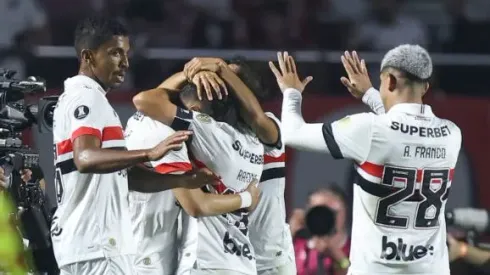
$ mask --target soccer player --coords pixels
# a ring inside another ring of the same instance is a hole
[[[176,133],[151,149],[126,151],[124,138],[120,120],[106,98],[106,93],[123,82],[125,73],[129,66],[128,58],[129,42],[127,30],[118,21],[102,18],[89,18],[82,21],[77,27],[75,35],[75,46],[80,62],[79,74],[66,80],[64,90],[54,111],[53,137],[55,148],[56,184],[58,207],[53,219],[51,233],[55,255],[62,274],[132,274],[133,256],[136,252],[130,228],[128,201],[128,176],[131,187],[141,191],[156,191],[182,186],[192,188],[213,182],[214,178],[201,172],[176,176],[151,173],[135,167],[131,169],[129,175],[125,169],[143,162],[158,160],[170,150],[181,148],[190,133],[185,131]],[[139,178],[137,182],[132,178]]]
[[[190,72],[185,72],[192,79],[192,73],[201,70],[215,70],[231,89],[231,96],[235,97],[238,103],[245,121],[257,135],[259,139],[264,145],[264,168],[259,186],[261,190],[261,198],[257,207],[250,215],[250,239],[255,251],[258,274],[296,274],[296,270],[292,240],[288,224],[286,222],[286,214],[284,197],[285,185],[285,149],[281,139],[279,120],[271,113],[265,113],[260,106],[255,94],[263,94],[263,88],[258,77],[242,59],[234,59],[226,63],[218,58],[194,58],[188,66]],[[208,79],[199,79],[197,85],[205,87],[220,87],[219,83],[206,83]]]
[[[306,123],[301,116],[302,92],[308,81],[300,81],[293,58],[286,53],[278,55],[280,71],[270,61],[270,66],[284,95],[282,110],[282,133],[285,144],[298,149],[328,153],[335,157],[355,160],[358,177],[354,187],[354,195],[352,240],[353,248],[350,255],[351,264],[348,274],[445,274],[450,274],[446,238],[444,210],[461,144],[461,131],[453,122],[436,117],[428,105],[423,104],[422,98],[429,87],[428,81],[432,73],[431,58],[425,49],[414,45],[402,45],[389,51],[382,60],[380,77],[381,81],[380,94],[385,110],[384,114],[363,113],[349,116],[330,124]]]
[[[264,147],[255,134],[242,122],[235,102],[229,97],[225,97],[220,100],[199,100],[196,85],[187,82],[185,74],[181,72],[172,76],[163,83],[158,88],[141,93],[133,98],[136,108],[146,115],[171,127],[175,130],[193,130],[193,135],[188,145],[194,161],[198,166],[210,168],[220,179],[221,183],[214,188],[208,188],[208,192],[215,192],[219,194],[235,194],[244,190],[253,179],[258,180],[262,175]],[[254,251],[249,239],[248,226],[249,221],[247,208],[250,204],[250,199],[245,199],[240,211],[217,216],[199,218],[199,230],[196,267],[191,274],[256,274],[255,256]],[[186,109],[174,105],[169,98],[176,93]],[[210,72],[203,71],[198,73],[193,77],[200,78],[216,77]],[[171,92],[177,90],[181,92]]]
[[[188,221],[191,227],[198,222],[186,216],[188,214],[194,217],[214,216],[224,214],[238,210],[242,208],[243,198],[250,196],[252,200],[249,211],[253,210],[257,204],[259,192],[256,186],[257,182],[251,182],[243,193],[224,195],[206,193],[200,189],[192,189],[178,188],[152,194],[130,191],[130,208],[133,225],[133,231],[138,243],[138,253],[136,259],[136,269],[139,274],[153,274],[166,275],[175,274],[178,266],[179,243],[177,238],[178,220],[179,212],[182,216],[183,222]],[[128,149],[134,150],[150,148],[175,132],[170,127],[143,115],[137,111],[128,121],[126,128],[125,136]],[[164,174],[181,174],[192,170],[192,166],[189,160],[186,145],[179,150],[170,152],[161,159],[147,164],[155,171]],[[186,262],[188,257],[195,256],[195,251],[190,251],[193,255],[181,255]],[[181,213],[180,204],[186,213]],[[186,229],[182,227],[183,234],[187,233]]]

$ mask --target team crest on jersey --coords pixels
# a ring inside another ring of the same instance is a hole
[[[346,126],[350,123],[351,119],[350,116],[347,116],[339,120],[338,121],[338,125],[342,127]]]
[[[197,114],[195,118],[201,122],[206,123],[211,123],[211,117],[205,114]]]
[[[75,110],[74,115],[76,119],[82,119],[88,116],[90,110],[87,106],[83,105],[79,105]]]

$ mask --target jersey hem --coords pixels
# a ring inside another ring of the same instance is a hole
[[[348,274],[357,275],[370,275],[374,274],[383,275],[389,275],[394,273],[377,272],[373,271],[364,271],[354,270],[349,268],[348,273]],[[447,270],[447,271],[432,273],[398,273],[396,274],[403,275],[448,275],[450,274],[450,270]]]
[[[264,271],[270,269],[277,268],[275,267],[280,267],[286,264],[291,261],[292,263],[293,261],[294,260],[289,260],[287,256],[282,258],[279,260],[267,261],[267,263],[262,265],[257,262],[256,261],[257,271]]]

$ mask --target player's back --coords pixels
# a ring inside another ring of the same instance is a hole
[[[355,246],[351,250],[351,274],[449,274],[449,266],[446,242],[446,228],[443,214],[461,144],[461,134],[459,128],[452,122],[438,118],[433,114],[429,106],[416,104],[397,104],[386,114],[376,116],[371,113],[371,138],[371,146],[366,161],[357,167],[358,177],[354,190],[354,198],[352,242]]]
[[[215,121],[209,116],[201,113],[183,110],[179,108],[172,126],[175,130],[192,130],[194,133],[188,147],[193,156],[196,163],[212,170],[221,179],[221,184],[213,188],[209,187],[208,191],[223,194],[240,192],[247,188],[250,182],[261,177],[263,166],[263,159],[264,149],[258,138],[249,131],[240,131],[225,123]],[[246,274],[256,274],[254,250],[250,243],[248,231],[248,214],[245,210],[213,217],[205,217],[199,218],[199,236],[197,256],[197,267],[204,269],[225,269],[234,270]]]
[[[275,147],[264,145],[264,167],[259,186],[261,193],[260,200],[256,208],[250,215],[250,238],[256,254],[257,262],[257,270],[262,271],[283,265],[289,261],[294,262],[294,250],[289,226],[286,222],[286,211],[284,194],[286,181],[285,174],[285,146],[281,140]],[[265,113],[275,121],[279,128],[280,124],[279,120],[271,113]]]
[[[130,213],[134,238],[137,244],[136,265],[137,271],[149,274],[175,274],[177,267],[178,261],[178,217],[181,210],[177,203],[172,190],[152,193],[144,193],[131,190],[129,194]],[[176,132],[168,126],[136,112],[128,121],[125,131],[127,146],[129,150],[138,150],[152,148],[174,133]],[[164,157],[159,160],[145,163],[148,168],[160,174],[182,174],[192,169],[188,158],[187,149],[185,145],[180,150],[167,153]]]
[[[128,196],[127,175],[125,170],[113,173],[104,174],[80,173],[76,168],[73,157],[73,141],[77,138],[84,135],[94,135],[101,139],[102,148],[125,148],[125,143],[119,118],[107,100],[103,89],[93,80],[84,76],[76,76],[65,81],[65,91],[61,96],[54,111],[53,139],[55,150],[55,164],[56,170],[55,179],[58,207],[53,219],[52,230],[52,237],[56,258],[60,266],[72,263],[98,258],[115,256],[134,253],[133,243],[130,231],[126,230],[130,225],[128,214]]]

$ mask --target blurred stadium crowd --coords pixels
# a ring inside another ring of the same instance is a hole
[[[0,2],[0,67],[16,68],[21,75],[43,75],[51,88],[60,88],[64,79],[75,72],[76,64],[73,59],[47,58],[36,52],[35,45],[71,46],[73,42],[73,30],[77,21],[88,14],[99,13],[119,17],[131,27],[133,39],[132,75],[126,82],[126,90],[152,87],[165,75],[180,67],[186,61],[147,59],[138,54],[144,49],[151,47],[161,48],[262,49],[349,50],[384,51],[402,43],[414,43],[423,45],[433,52],[460,53],[490,53],[490,36],[486,34],[490,26],[490,7],[486,0],[269,0],[50,0],[7,0]],[[448,93],[483,95],[482,87],[489,84],[484,75],[490,63],[486,66],[454,65],[439,66],[434,80],[435,88],[440,88]],[[312,84],[317,91],[325,91],[325,87],[329,87],[329,93],[344,92],[337,78],[342,71],[339,65],[316,62],[308,64],[304,73],[323,76]],[[258,64],[258,69],[262,68],[265,75],[270,75],[263,64]],[[457,80],[471,76],[472,82],[462,82]],[[370,63],[371,68],[378,65]]]

